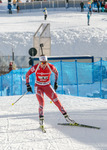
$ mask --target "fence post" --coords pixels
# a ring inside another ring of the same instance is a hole
[[[64,93],[63,88],[63,73],[62,64],[62,60],[60,60],[61,72],[61,83],[62,91],[62,95]]]
[[[93,84],[95,79],[94,78],[94,62],[92,62],[92,82]]]
[[[11,96],[13,96],[13,69],[11,72]]]
[[[2,74],[1,76],[1,97],[2,95]]]
[[[79,96],[79,92],[78,83],[78,75],[77,64],[77,60],[75,60],[75,63],[76,75],[77,87],[77,96]]]
[[[20,68],[20,93],[22,96],[22,68]]]
[[[102,57],[100,60],[100,98],[102,98]]]

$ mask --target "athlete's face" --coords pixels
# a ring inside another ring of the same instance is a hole
[[[47,63],[47,61],[41,61],[43,62],[39,62],[41,63],[41,67],[45,67]]]

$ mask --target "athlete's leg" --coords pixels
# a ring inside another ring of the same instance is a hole
[[[65,114],[66,112],[64,108],[59,100],[59,99],[56,93],[50,84],[49,86],[45,86],[44,91],[46,95],[50,98],[59,109],[62,114]]]
[[[43,88],[38,87],[40,86],[35,86],[35,90],[36,96],[38,100],[39,104],[39,117],[43,117],[44,115],[44,93],[42,89]]]
[[[48,87],[47,85],[44,89],[45,94],[50,98],[59,109],[61,113],[62,113],[65,118],[67,122],[74,124],[76,122],[70,118],[64,108],[61,104],[56,93],[50,84]]]

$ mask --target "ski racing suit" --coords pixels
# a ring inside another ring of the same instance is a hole
[[[57,95],[55,91],[51,85],[50,82],[50,76],[52,72],[55,74],[55,80],[57,83],[58,76],[58,72],[54,65],[53,65],[49,63],[47,63],[45,68],[42,68],[40,64],[39,63],[37,64],[30,69],[26,74],[26,83],[29,83],[29,76],[33,73],[35,73],[36,77],[35,84],[35,90],[36,96],[38,100],[39,104],[39,117],[45,116],[44,115],[44,93],[48,96],[59,109],[62,114],[65,114],[66,112],[64,108],[61,104]]]

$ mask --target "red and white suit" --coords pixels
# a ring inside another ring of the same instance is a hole
[[[55,81],[57,81],[58,76],[58,72],[54,65],[53,65],[49,63],[47,63],[45,67],[46,68],[42,68],[40,64],[37,64],[34,66],[27,72],[26,77],[26,83],[29,83],[29,78],[30,74],[35,73],[36,77],[35,86],[35,90],[36,96],[39,102],[39,117],[44,116],[44,110],[43,112],[44,106],[44,93],[48,96],[59,109],[62,114],[65,114],[66,112],[61,104],[55,91],[51,85],[50,84],[50,78],[51,72],[54,72],[55,76]]]

